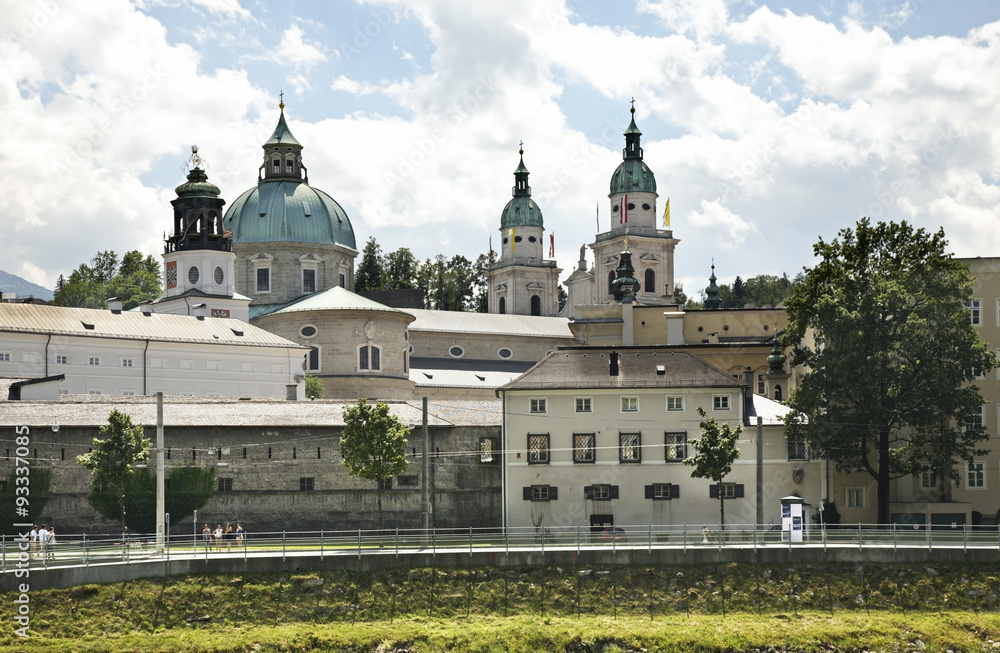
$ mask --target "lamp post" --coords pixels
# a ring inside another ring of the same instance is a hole
[[[163,392],[155,393],[157,405],[156,443],[157,468],[156,485],[156,552],[161,555],[163,551],[165,530],[165,477],[164,438],[163,409]]]

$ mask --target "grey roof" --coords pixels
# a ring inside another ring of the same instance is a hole
[[[767,425],[779,425],[784,423],[783,417],[791,411],[790,407],[762,396],[754,394],[752,402],[752,412],[754,418],[758,416],[762,418],[762,424]],[[752,418],[750,424],[755,424],[757,420]]]
[[[406,315],[411,311],[402,311],[379,303],[338,286],[323,291],[303,296],[281,305],[271,305],[273,309],[264,313],[259,312],[254,315],[255,318],[265,314],[281,314],[306,311],[333,310],[361,310],[394,313]]]
[[[304,349],[302,346],[237,319],[208,317],[201,319],[191,316],[156,313],[147,314],[129,311],[114,313],[109,310],[35,305],[31,304],[0,304],[0,332],[53,334],[83,337],[211,344],[276,347]]]
[[[595,348],[561,349],[548,355],[522,376],[501,388],[501,391],[542,388],[634,388],[651,387],[674,388],[684,387],[727,388],[744,388],[746,384],[704,362],[687,352],[661,348],[600,347]],[[619,352],[619,376],[609,375],[610,352]],[[663,375],[657,374],[659,366],[663,368]]]
[[[164,401],[164,423],[166,427],[217,427],[344,426],[343,410],[355,402],[322,400],[310,401],[286,401],[257,399],[166,397]],[[128,414],[134,422],[148,426],[156,426],[156,405],[154,397],[96,396],[74,395],[62,398],[58,401],[0,401],[0,427],[21,425],[50,427],[54,423],[69,427],[94,427],[105,424],[111,411],[116,410]],[[501,424],[501,402],[492,399],[480,401],[428,401],[428,426],[492,426]],[[423,422],[421,401],[402,402],[385,402],[404,425],[419,425]]]
[[[513,380],[532,367],[533,361],[505,361],[431,358],[413,357],[410,361],[409,379],[418,386],[443,387],[479,388],[495,389]]]
[[[500,314],[496,314],[418,309],[406,309],[407,313],[414,315],[416,319],[408,328],[412,331],[442,331],[460,333],[477,333],[495,335],[542,337],[574,339],[567,318]]]

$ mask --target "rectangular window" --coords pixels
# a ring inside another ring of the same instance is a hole
[[[545,414],[547,411],[547,398],[529,398],[529,412],[532,414]]]
[[[977,461],[972,463],[968,464],[967,471],[967,482],[966,487],[969,489],[986,489],[986,462]]]
[[[680,495],[679,493],[674,491],[677,486],[667,483],[655,483],[650,486],[647,486],[647,494],[646,498],[657,500],[670,500]]]
[[[307,371],[314,372],[320,371],[320,350],[316,347],[311,347],[307,355]]]
[[[977,411],[968,416],[965,422],[965,428],[970,429],[982,428],[984,421],[984,407],[980,406]]]
[[[923,470],[920,474],[920,488],[924,490],[938,489],[938,479],[936,474],[931,470]]]
[[[850,487],[846,489],[846,507],[854,509],[865,508],[865,488],[861,487]]]
[[[982,299],[973,299],[966,304],[970,312],[970,321],[973,326],[982,326]]]
[[[150,369],[160,369],[164,368],[165,360],[162,358],[150,358]]]
[[[368,346],[362,346],[359,350],[359,369],[364,370],[369,369],[369,361]]]
[[[216,360],[209,360],[206,364],[207,371],[220,371],[220,362]]]
[[[494,458],[494,452],[496,443],[494,438],[490,437],[482,437],[480,440],[480,462],[485,463],[493,462]]]
[[[8,352],[0,352],[0,362],[10,362],[10,353]]]
[[[607,501],[611,500],[611,486],[607,484],[599,484],[591,486],[592,499],[598,501]]]
[[[595,463],[595,434],[589,433],[585,434],[573,434],[573,463]]]
[[[270,268],[265,267],[261,267],[256,269],[256,291],[259,293],[265,293],[270,292]]]
[[[729,499],[736,498],[736,483],[719,483],[719,497],[725,499]]]
[[[233,478],[218,478],[217,491],[222,492],[229,492],[233,491]]]
[[[302,269],[302,293],[312,293],[316,292],[316,269]]]
[[[379,479],[379,487],[381,491],[392,491],[392,478],[385,479]]]
[[[757,374],[757,394],[759,395],[766,396],[766,388],[765,377],[761,374]]]
[[[641,437],[639,433],[620,433],[620,443],[619,450],[620,462],[625,463],[636,463],[641,462]]]
[[[243,362],[241,366],[242,371],[246,373],[254,373],[254,362]]]
[[[342,273],[340,274],[339,275],[339,286],[343,288],[346,288],[346,279],[345,275]]]
[[[129,358],[122,358],[122,367],[125,368],[132,368],[133,366],[133,359]]]
[[[192,370],[192,359],[179,359],[179,370]]]
[[[592,413],[592,397],[575,397],[575,413]]]
[[[401,488],[406,487],[419,487],[419,475],[402,475],[396,477],[397,481],[397,487]]]
[[[668,396],[666,399],[666,408],[667,412],[684,412],[684,396]]]
[[[314,491],[314,477],[300,477],[300,491]]]
[[[730,410],[730,395],[714,395],[713,398],[713,410],[720,411],[726,411]]]
[[[530,501],[550,501],[550,486],[544,485],[534,485],[530,487]]]
[[[789,461],[802,460],[808,460],[808,454],[806,442],[803,438],[789,436],[787,440],[787,456]]]
[[[639,398],[636,396],[623,396],[621,399],[621,412],[638,412],[639,408]]]
[[[88,359],[88,365],[91,366],[99,366],[100,364],[100,357],[98,356],[89,356]]]
[[[666,462],[683,462],[687,456],[686,439],[686,433],[668,433],[665,433],[665,458]]]
[[[371,370],[380,370],[380,348],[376,346],[371,346]]]
[[[67,364],[69,363],[69,359],[68,355],[56,355],[56,364]]]
[[[91,395],[100,395],[102,394],[102,390],[100,389],[88,389],[88,394]]]
[[[528,460],[529,464],[548,464],[550,452],[549,449],[549,435],[528,435]]]
[[[31,363],[31,364],[39,362],[37,352],[31,351],[23,351],[22,354],[22,362],[25,363]]]
[[[134,396],[135,394],[136,393],[132,390],[128,389],[121,389],[121,390],[120,394],[124,396]]]

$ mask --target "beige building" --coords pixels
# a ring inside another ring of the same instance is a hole
[[[797,492],[807,503],[818,505],[825,489],[822,463],[810,460],[805,445],[785,439],[780,419],[785,407],[752,393],[748,384],[709,365],[690,353],[662,347],[568,348],[549,355],[521,377],[501,388],[504,407],[504,494],[506,521],[510,526],[539,528],[581,526],[599,530],[608,525],[630,526],[700,524],[717,520],[719,492],[728,498],[727,523],[780,522],[780,498]],[[739,459],[721,487],[704,479],[695,479],[683,461],[690,454],[688,442],[700,436],[699,406],[718,421],[742,428]],[[759,435],[756,428],[756,417],[763,418]],[[758,463],[762,473],[762,484],[757,483]]]

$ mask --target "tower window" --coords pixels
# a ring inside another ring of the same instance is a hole
[[[531,316],[541,316],[541,301],[539,295],[532,295],[531,300]]]
[[[217,285],[222,285],[225,276],[222,267],[216,267],[214,271],[214,280]]]
[[[270,268],[258,268],[256,271],[256,289],[258,293],[270,292]]]
[[[274,170],[277,174],[280,170],[281,164],[280,159],[274,159],[273,164]]]
[[[314,372],[320,371],[320,349],[317,347],[311,347],[307,356],[307,371]]]
[[[193,285],[198,283],[200,276],[199,269],[195,266],[191,266],[193,267],[189,268],[188,275],[189,283]]]
[[[504,297],[500,297],[498,301],[498,313],[501,314],[505,314],[505,299]]]
[[[312,293],[316,292],[316,269],[302,269],[302,293]]]
[[[613,282],[615,278],[615,274],[613,270],[608,273],[608,294],[612,294],[613,286]]]
[[[644,274],[644,291],[650,293],[654,293],[656,288],[655,279],[655,271],[652,269],[647,269]]]

